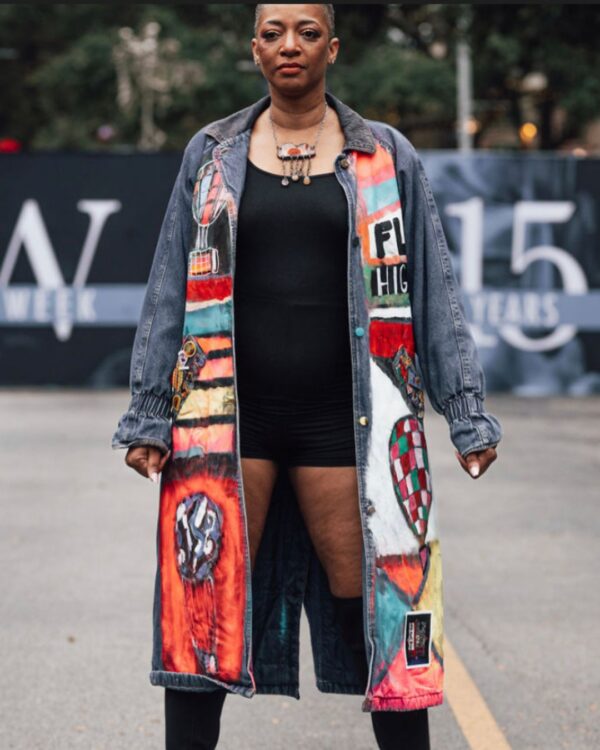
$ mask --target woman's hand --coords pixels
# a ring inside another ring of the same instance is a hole
[[[170,455],[170,451],[164,453],[157,447],[140,445],[129,448],[125,457],[126,464],[143,476],[148,478],[157,483],[159,479],[158,475],[162,470]]]
[[[486,471],[489,466],[497,457],[497,453],[495,447],[490,447],[483,450],[469,453],[464,459],[459,452],[455,451],[457,457],[464,470],[474,478],[478,478]]]

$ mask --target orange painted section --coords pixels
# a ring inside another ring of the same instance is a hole
[[[174,426],[172,432],[173,451],[175,455],[182,453],[188,453],[194,448],[201,447],[204,453],[234,453],[234,424],[221,424],[217,423],[206,426],[184,427]]]
[[[159,560],[161,579],[161,623],[163,650],[162,657],[165,670],[193,674],[203,674],[197,662],[192,645],[193,638],[203,647],[209,647],[209,630],[213,610],[216,614],[215,653],[218,665],[216,673],[209,676],[231,683],[239,682],[242,672],[242,657],[244,650],[243,626],[246,603],[245,542],[245,530],[238,499],[236,482],[229,478],[198,473],[186,479],[162,484],[160,503],[159,536]],[[204,493],[219,506],[222,514],[222,540],[218,558],[213,573],[213,585],[203,582],[196,586],[181,578],[177,564],[176,523],[176,510],[179,502],[193,493]]]
[[[209,381],[218,378],[233,378],[233,358],[225,356],[217,359],[210,359],[203,365],[198,374],[197,380],[202,381]]]

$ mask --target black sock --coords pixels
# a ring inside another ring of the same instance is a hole
[[[166,750],[215,750],[220,732],[220,721],[227,690],[223,688],[219,688],[213,691],[190,691],[165,688],[165,728]]]
[[[371,711],[371,717],[373,729],[380,750],[430,750],[428,715],[428,708],[404,711]]]
[[[335,613],[342,635],[352,654],[357,674],[361,684],[366,686],[368,675],[368,669],[364,639],[363,616],[363,597],[341,597],[333,596]]]
[[[428,710],[424,709],[401,711],[370,711],[374,734],[380,750],[430,750]],[[366,687],[368,671],[363,623],[363,597],[350,597],[346,598],[333,596],[335,611],[342,635],[352,653],[361,682]]]

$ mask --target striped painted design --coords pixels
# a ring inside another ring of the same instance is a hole
[[[230,301],[223,303],[218,302],[212,303],[196,303],[186,304],[183,333],[186,335],[194,335],[201,336],[231,330],[232,322],[232,311]]]
[[[231,298],[232,290],[232,277],[228,275],[200,279],[194,278],[188,278],[187,282],[186,299],[187,303],[207,301],[211,303],[217,301],[222,301]]]
[[[394,175],[391,178],[374,185],[365,187],[364,194],[368,213],[375,216],[381,211],[385,211],[392,210],[400,206],[400,202],[397,197],[397,185]],[[385,209],[381,209],[380,206],[385,206]]]
[[[231,349],[232,345],[232,340],[230,336],[222,335],[215,335],[211,336],[197,336],[197,340],[203,351],[210,355],[213,352],[219,350]]]
[[[206,389],[196,389],[190,392],[183,404],[178,416],[179,420],[194,418],[194,419],[203,418],[211,416],[219,416],[235,414],[234,390],[232,386],[224,387],[217,387]]]
[[[375,259],[372,251],[369,225],[389,214],[396,212],[401,208],[393,161],[387,151],[378,145],[376,152],[369,159],[357,158],[355,165],[356,177],[360,188],[357,195],[359,214],[357,224],[357,229],[360,236],[364,263],[371,265],[377,265],[381,262]]]
[[[215,423],[204,426],[189,427],[175,426],[173,430],[173,447],[174,457],[204,455],[210,453],[233,453],[235,444],[234,438],[236,426],[232,423]]]
[[[206,382],[219,378],[233,378],[233,356],[224,356],[213,359],[209,357],[205,364],[201,369],[197,378],[197,381]]]

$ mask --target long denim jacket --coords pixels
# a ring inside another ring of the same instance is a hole
[[[484,409],[485,379],[470,331],[432,191],[415,149],[401,133],[385,123],[363,118],[328,91],[327,102],[337,111],[346,142],[335,160],[335,173],[347,196],[349,215],[346,275],[348,294],[357,479],[363,538],[363,620],[369,668],[368,685],[360,684],[349,652],[337,629],[328,582],[305,527],[286,471],[279,472],[255,565],[251,572],[240,454],[233,303],[238,209],[243,189],[251,128],[258,115],[270,104],[270,96],[202,128],[188,143],[161,229],[133,348],[130,373],[131,401],[112,439],[114,449],[148,444],[172,452],[161,476],[153,623],[152,684],[201,691],[221,686],[249,698],[257,693],[280,693],[298,698],[299,622],[303,604],[309,620],[317,685],[324,692],[364,694],[363,710],[408,710],[437,705],[443,701],[443,630],[441,553],[424,425],[425,391],[434,409],[447,419],[451,441],[463,455],[497,444],[503,434],[498,420]]]

